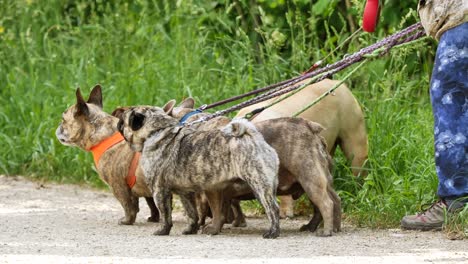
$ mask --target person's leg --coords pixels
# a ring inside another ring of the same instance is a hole
[[[468,22],[444,32],[438,46],[431,80],[430,91],[434,117],[435,156],[436,170],[439,180],[438,195],[442,199],[423,213],[404,217],[401,223],[403,228],[424,230],[442,227],[447,206],[452,210],[462,206],[467,202],[463,198],[468,196]]]

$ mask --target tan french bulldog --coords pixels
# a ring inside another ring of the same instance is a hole
[[[76,96],[77,102],[66,110],[62,115],[62,120],[56,131],[56,136],[61,143],[68,146],[74,146],[93,153],[96,167],[100,177],[109,186],[113,193],[124,209],[125,216],[119,220],[118,224],[129,225],[134,224],[139,208],[139,197],[145,197],[151,211],[151,215],[147,221],[155,222],[159,222],[159,213],[153,200],[151,191],[147,188],[147,184],[143,176],[143,172],[138,162],[138,156],[131,149],[117,130],[117,124],[119,119],[104,112],[102,108],[102,94],[100,85],[96,85],[93,89],[89,97],[88,101],[84,101],[79,88],[76,92]]]
[[[298,116],[308,120],[319,123],[325,128],[320,135],[324,137],[327,143],[329,153],[333,156],[337,145],[342,150],[348,161],[355,176],[359,175],[364,176],[368,173],[363,168],[368,156],[368,141],[363,112],[357,101],[347,86],[343,84],[331,94],[327,96],[318,103],[305,111]],[[264,110],[255,116],[250,120],[254,123],[275,118],[292,116],[297,112],[323,94],[340,81],[325,79],[323,81],[310,85],[286,99]],[[289,196],[280,196],[280,217],[293,217],[293,199]],[[266,101],[241,109],[235,117],[242,117],[254,110],[268,105],[279,98],[273,98]],[[309,80],[305,80],[299,83],[305,83]]]

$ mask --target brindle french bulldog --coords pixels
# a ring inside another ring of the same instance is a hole
[[[270,228],[262,237],[267,238],[276,238],[279,234],[279,207],[276,201],[276,193],[278,182],[277,176],[279,163],[278,156],[273,148],[266,143],[262,135],[258,132],[253,124],[244,119],[234,120],[222,126],[207,130],[198,127],[181,125],[178,119],[171,116],[163,108],[147,106],[134,106],[124,111],[118,124],[118,129],[129,143],[133,150],[142,152],[141,161],[145,176],[161,214],[163,226],[154,234],[159,235],[168,235],[172,226],[171,209],[171,192],[179,194],[190,222],[186,234],[195,233],[198,228],[198,219],[193,198],[195,192],[206,192],[211,208],[215,208],[215,204],[223,203],[224,190],[240,182],[244,183],[255,195],[264,208],[270,224]]]
[[[299,117],[318,123],[325,128],[320,134],[324,138],[327,143],[329,153],[333,156],[337,146],[342,150],[350,165],[353,173],[356,176],[360,175],[364,177],[368,174],[364,167],[368,154],[368,141],[365,123],[364,115],[358,102],[350,90],[345,84],[341,84],[339,88],[312,107],[300,114]],[[254,116],[251,121],[255,123],[275,118],[292,116],[301,109],[329,90],[329,89],[340,82],[337,80],[324,79],[325,80],[309,85],[302,90],[267,108]],[[280,196],[280,217],[294,217],[293,207],[294,203],[290,196]],[[242,117],[252,111],[267,106],[279,99],[276,97],[241,109],[235,117]],[[298,84],[306,83],[310,80],[306,79]]]
[[[135,154],[123,139],[118,132],[116,127],[119,119],[104,112],[102,108],[102,94],[100,85],[96,85],[90,94],[88,101],[84,100],[79,89],[76,90],[76,96],[77,102],[66,110],[62,115],[62,120],[56,131],[56,136],[61,143],[68,146],[72,146],[80,148],[86,151],[93,151],[95,160],[97,160],[96,168],[101,179],[109,186],[113,193],[124,209],[125,216],[118,221],[119,224],[130,225],[134,223],[139,209],[139,197],[145,197],[151,211],[151,215],[147,221],[155,222],[159,222],[159,213],[153,200],[151,191],[147,188],[147,184],[143,175],[143,171],[139,165],[134,165],[131,169]],[[108,149],[103,152],[94,152],[98,149],[102,149],[103,145],[107,145]],[[131,188],[127,182],[128,176],[135,176],[130,182]]]
[[[332,231],[341,231],[341,200],[332,187],[333,178],[331,174],[332,162],[331,158],[327,151],[327,145],[323,137],[318,134],[324,129],[319,124],[300,118],[293,118],[283,117],[255,123],[255,126],[267,142],[276,150],[280,161],[278,195],[291,195],[298,197],[305,191],[315,208],[314,216],[309,223],[301,227],[301,231],[315,231],[322,220],[323,215],[324,229],[318,235],[328,236],[332,235]],[[165,106],[166,111],[172,116],[180,120],[192,111],[195,103],[192,98],[187,98],[178,106],[171,109],[171,105],[175,105],[175,100],[169,101]],[[225,117],[218,117],[208,121],[194,125],[198,129],[209,131],[225,125],[230,119]],[[226,198],[251,199],[255,197],[248,195],[249,191],[237,184],[232,188],[225,190],[224,194]],[[210,204],[213,214],[213,223],[219,231],[225,219],[226,207],[222,213],[216,212]],[[186,121],[191,122],[205,115],[205,113],[194,113]],[[238,217],[243,217],[237,203],[238,210],[233,210]],[[236,218],[237,223],[243,223],[240,219]]]

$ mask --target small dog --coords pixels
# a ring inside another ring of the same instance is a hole
[[[301,231],[315,231],[322,220],[322,214],[324,219],[324,230],[317,235],[329,236],[335,231],[339,231],[341,227],[341,200],[332,187],[333,180],[331,175],[332,161],[327,151],[327,144],[319,134],[323,129],[319,124],[299,118],[277,118],[255,123],[255,126],[267,142],[276,150],[280,161],[278,194],[292,194],[297,198],[305,191],[314,205],[315,211],[314,215],[309,223],[301,227]],[[169,114],[179,120],[191,113],[195,103],[192,98],[188,98],[175,108],[175,100],[169,101],[164,107]],[[196,124],[198,130],[209,131],[224,126],[230,119],[225,117],[218,117],[206,122]],[[242,198],[253,199],[249,194],[249,190],[239,184],[225,190],[225,198]],[[212,207],[213,213],[213,228],[220,230],[225,216],[219,216]],[[187,118],[187,122],[193,121],[207,114],[203,113],[196,113]],[[239,217],[243,217],[238,204],[234,203],[237,208],[233,212]],[[243,222],[243,219],[236,218],[236,225]]]
[[[162,108],[147,106],[136,106],[124,111],[118,125],[118,129],[129,143],[133,150],[142,152],[141,161],[144,173],[151,188],[162,219],[162,227],[154,234],[159,235],[168,235],[172,226],[171,205],[170,192],[178,193],[190,220],[189,226],[184,233],[195,233],[198,228],[198,219],[192,193],[204,191],[207,195],[210,205],[224,200],[223,195],[225,189],[237,182],[244,181],[252,190],[264,208],[271,225],[269,231],[263,234],[263,238],[275,238],[279,236],[279,208],[276,201],[277,177],[279,162],[278,157],[274,149],[265,142],[262,136],[251,123],[245,120],[235,120],[220,128],[212,129],[208,131],[179,125],[179,120],[167,114]]]
[[[333,155],[338,145],[351,165],[352,172],[356,176],[364,176],[368,173],[363,168],[368,156],[368,142],[364,116],[360,106],[353,94],[346,85],[342,84],[334,93],[326,97],[317,104],[303,112],[299,117],[318,123],[325,128],[321,133],[327,143],[329,154]],[[339,81],[327,79],[310,85],[295,94],[255,115],[251,121],[255,123],[275,118],[291,116],[334,86]],[[280,196],[280,217],[293,217],[293,199],[289,196]],[[278,99],[278,97],[241,109],[235,117],[242,117],[254,110],[268,105]],[[299,83],[304,83],[309,80],[305,80]]]
[[[119,119],[108,114],[102,110],[102,93],[100,85],[96,85],[93,89],[87,102],[83,98],[79,89],[76,90],[76,96],[77,100],[76,104],[67,109],[62,115],[62,121],[56,131],[56,136],[61,143],[68,146],[74,146],[87,151],[93,151],[97,170],[101,179],[108,184],[114,195],[121,204],[125,212],[125,216],[119,220],[119,224],[130,225],[134,223],[139,209],[138,197],[145,197],[151,211],[151,215],[147,221],[155,222],[159,222],[159,213],[153,200],[151,192],[147,187],[141,166],[136,165],[134,160],[135,154],[125,142],[116,128]]]

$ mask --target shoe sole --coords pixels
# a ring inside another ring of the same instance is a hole
[[[406,223],[401,223],[401,228],[407,230],[414,230],[425,231],[429,231],[433,230],[436,231],[440,231],[442,230],[442,226],[440,224],[428,225],[420,226],[422,225],[413,225]]]

